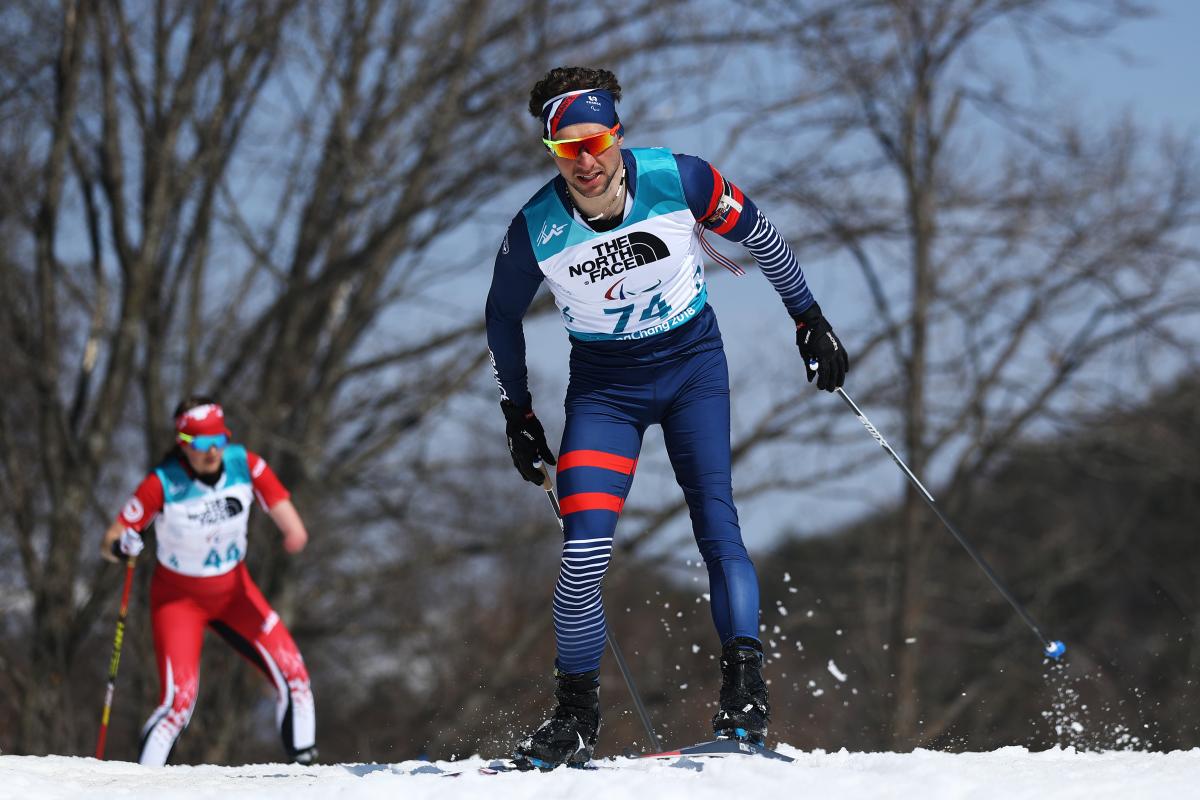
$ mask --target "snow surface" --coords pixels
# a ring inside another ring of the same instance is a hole
[[[456,762],[407,761],[394,764],[354,764],[305,767],[275,764],[234,767],[200,766],[148,768],[126,762],[100,762],[89,758],[0,756],[0,798],[35,800],[82,798],[167,800],[198,798],[284,800],[363,798],[367,800],[452,800],[485,797],[489,800],[537,798],[672,800],[726,800],[736,797],[842,800],[895,798],[996,800],[1098,798],[1182,798],[1200,796],[1200,749],[1167,753],[1132,752],[1079,753],[1069,748],[1033,753],[1017,746],[984,753],[954,754],[919,750],[912,753],[801,752],[783,745],[779,750],[797,759],[791,764],[752,757],[694,760],[643,761],[623,759],[596,761],[603,769],[588,771],[561,768],[551,773],[478,774],[477,768],[490,762],[479,757]]]

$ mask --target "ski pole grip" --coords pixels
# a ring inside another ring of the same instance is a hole
[[[535,464],[544,477],[540,485],[543,490],[550,491],[553,489],[553,482],[543,461],[539,461]]]

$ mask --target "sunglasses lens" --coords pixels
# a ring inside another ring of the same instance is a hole
[[[191,443],[193,449],[204,451],[214,448],[222,449],[227,445],[228,437],[222,433],[218,435],[207,435],[195,436]]]
[[[584,138],[561,141],[556,141],[545,139],[543,141],[554,156],[575,160],[584,149],[593,156],[598,156],[610,148],[616,143],[617,135],[614,130],[609,130]]]
[[[549,148],[556,157],[571,159],[577,158],[582,148],[582,141],[575,140],[566,142],[554,142],[549,144]]]
[[[590,154],[597,157],[611,147],[615,142],[615,136],[609,132],[605,132],[594,137],[591,137],[580,142],[583,147]]]

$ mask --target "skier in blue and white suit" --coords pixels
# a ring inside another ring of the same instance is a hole
[[[531,91],[530,111],[543,121],[543,139],[559,171],[514,217],[497,257],[486,309],[487,332],[514,464],[526,480],[542,484],[541,462],[556,465],[565,532],[562,563],[553,601],[558,705],[552,717],[517,746],[517,761],[543,768],[590,760],[599,729],[598,668],[607,637],[599,584],[609,563],[616,520],[630,488],[644,432],[652,423],[661,425],[671,463],[689,506],[695,537],[709,572],[712,613],[722,646],[720,708],[712,721],[716,734],[761,742],[767,731],[768,706],[758,629],[759,598],[756,572],[743,544],[731,488],[730,415],[728,371],[720,332],[707,298],[702,251],[735,270],[701,239],[706,230],[745,245],[780,295],[797,328],[797,342],[810,379],[829,392],[841,385],[849,365],[844,348],[823,316],[788,245],[750,199],[703,159],[654,148],[622,150],[623,129],[614,106],[621,94],[615,75],[605,70],[573,67],[553,69]],[[572,344],[564,432],[558,460],[548,445],[528,391],[522,319],[543,280],[550,287]]]

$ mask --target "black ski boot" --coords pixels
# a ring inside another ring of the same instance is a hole
[[[555,669],[555,676],[557,683],[555,694],[558,704],[551,718],[543,723],[528,737],[517,745],[513,760],[519,767],[549,770],[561,765],[580,766],[587,764],[592,758],[600,724],[598,670],[574,674],[564,674]]]
[[[291,761],[304,766],[314,765],[319,757],[318,749],[314,746],[306,748],[290,754]]]
[[[760,674],[763,661],[762,645],[757,641],[747,637],[736,637],[723,647],[721,660],[722,682],[720,693],[720,708],[712,720],[714,731],[718,737],[731,738],[752,742],[756,744],[764,744],[769,720],[769,701],[767,687]]]

